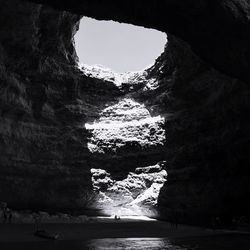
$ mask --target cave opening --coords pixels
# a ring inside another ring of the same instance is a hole
[[[93,191],[96,195],[94,202],[94,207],[100,209],[104,214],[112,216],[116,215],[123,216],[133,216],[137,218],[140,216],[158,217],[157,209],[158,199],[161,189],[167,180],[166,161],[162,159],[166,140],[165,125],[165,117],[161,115],[152,114],[143,100],[138,100],[137,91],[132,88],[115,97],[105,104],[105,107],[100,107],[97,118],[83,125],[88,132],[87,148],[92,156],[92,166],[91,170]],[[147,79],[144,72],[143,76],[133,78],[132,85],[138,85],[139,81],[144,92],[148,91],[147,86],[150,81],[152,84],[152,79]],[[100,76],[95,76],[94,81],[100,81],[102,85],[106,78]],[[122,90],[122,84],[116,87]],[[112,95],[112,91],[108,94]]]
[[[145,216],[156,217],[158,198],[161,189],[166,181],[167,173],[165,168],[166,162],[159,156],[163,150],[166,138],[164,126],[165,118],[158,113],[152,112],[150,105],[140,97],[160,88],[160,84],[154,72],[160,67],[159,59],[166,47],[167,37],[165,33],[155,30],[127,24],[110,21],[98,21],[92,18],[82,17],[79,29],[75,36],[75,46],[79,61],[79,68],[84,75],[91,79],[93,85],[97,84],[102,97],[97,98],[104,100],[100,105],[96,114],[83,125],[89,134],[87,145],[89,152],[92,156],[91,170],[93,191],[97,195],[92,207],[100,209],[107,215],[134,216]]]
[[[121,73],[137,71],[140,71],[151,66],[164,50],[167,40],[166,34],[159,31],[129,24],[115,22],[113,21],[99,21],[92,18],[83,17],[80,22],[79,29],[75,36],[75,47],[79,60],[79,64],[99,67],[112,70],[114,72]]]

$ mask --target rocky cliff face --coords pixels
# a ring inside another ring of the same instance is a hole
[[[8,201],[10,206],[20,207],[34,207],[38,206],[47,207],[51,205],[59,207],[61,202],[74,205],[74,200],[70,201],[66,196],[71,197],[71,193],[77,192],[79,185],[84,186],[85,182],[72,181],[86,175],[85,170],[76,168],[69,171],[68,156],[67,142],[72,147],[80,146],[80,141],[68,142],[73,139],[71,129],[78,133],[74,126],[81,112],[78,108],[75,92],[76,84],[81,75],[75,67],[75,54],[72,40],[79,20],[79,16],[64,12],[54,11],[47,7],[18,1],[1,1],[0,42],[1,57],[0,64],[1,99],[0,152],[1,171],[0,184],[0,196],[2,201]],[[67,126],[70,117],[74,122]]]
[[[160,191],[166,181],[167,173],[164,169],[166,163],[163,161],[155,165],[146,167],[136,168],[134,172],[129,172],[126,178],[119,181],[113,180],[109,173],[102,169],[91,169],[93,188],[96,193],[95,202],[95,206],[103,211],[107,215],[131,215],[135,216],[146,215],[156,217],[158,216],[158,199]]]
[[[165,68],[161,70],[165,72],[173,72],[169,75],[163,74],[163,82],[168,86],[164,93],[166,121],[166,150],[165,159],[168,165],[168,179],[159,197],[159,205],[161,210],[168,218],[177,214],[179,219],[185,222],[194,221],[192,222],[208,223],[211,218],[217,215],[222,217],[226,224],[233,217],[248,213],[248,207],[243,200],[249,193],[249,172],[248,168],[249,162],[248,152],[249,148],[249,120],[246,115],[249,108],[248,98],[249,94],[249,88],[248,84],[224,75],[205,64],[182,42],[174,39],[173,43],[170,42],[166,52],[166,56],[171,53],[171,61],[166,60]],[[161,112],[165,112],[158,101],[154,99]]]
[[[110,80],[114,73],[108,72],[107,79],[102,75],[98,77],[91,70],[91,75],[86,71],[78,68],[73,38],[78,26],[80,16],[64,12],[56,11],[48,7],[29,3],[22,4],[17,1],[2,3],[1,15],[3,20],[7,20],[7,24],[1,21],[1,51],[1,169],[0,194],[1,200],[8,202],[10,206],[18,208],[71,209],[85,208],[87,200],[84,199],[88,193],[92,192],[91,169],[101,167],[112,173],[113,177],[118,180],[127,176],[129,171],[139,167],[157,163],[161,159],[160,154],[164,145],[165,133],[163,127],[164,119],[159,117],[152,117],[144,105],[130,98],[126,89],[121,85],[125,83],[129,84],[130,75],[120,79],[120,85],[115,81]],[[112,126],[117,127],[114,131]]]
[[[57,210],[81,210],[90,204],[111,211],[105,202],[112,200],[116,206],[142,212],[157,210],[161,216],[170,219],[177,215],[182,222],[207,223],[213,216],[220,216],[227,220],[236,216],[249,215],[250,207],[244,202],[250,191],[249,180],[249,101],[250,89],[248,83],[231,77],[234,75],[243,80],[248,80],[247,59],[241,52],[247,50],[248,34],[243,32],[248,23],[248,4],[243,0],[237,4],[233,1],[218,1],[217,5],[204,1],[188,6],[178,1],[166,1],[167,13],[174,10],[166,19],[161,18],[163,9],[161,4],[142,12],[138,17],[127,15],[128,5],[123,8],[124,13],[116,11],[116,4],[106,3],[106,7],[99,3],[95,13],[96,1],[85,1],[84,10],[80,2],[73,1],[60,7],[60,11],[44,5],[12,0],[0,2],[0,135],[0,200],[6,201],[14,208],[35,208]],[[79,15],[66,12],[61,9],[90,15],[97,18],[105,17],[157,28],[166,32],[168,23],[169,30],[185,40],[169,35],[164,53],[158,58],[153,66],[141,72],[119,75],[109,70],[85,66],[78,68],[73,39],[80,19]],[[215,11],[215,17],[223,14],[218,26],[210,24],[206,12],[207,8]],[[232,31],[222,30],[228,22],[232,24]],[[176,18],[185,21],[183,28],[177,25]],[[160,18],[148,17],[149,13],[158,13]],[[100,199],[92,204],[94,191]],[[121,196],[127,197],[125,204],[121,203]],[[217,39],[217,47],[209,43]],[[132,4],[129,8],[136,10],[138,6]],[[164,168],[153,167],[163,163]],[[206,59],[210,64],[205,63],[199,56]],[[48,3],[58,6],[55,0]],[[218,69],[229,74],[224,76]],[[211,34],[220,34],[212,39]],[[201,21],[195,22],[200,15]],[[244,10],[237,16],[238,10]],[[231,55],[228,48],[232,48]]]

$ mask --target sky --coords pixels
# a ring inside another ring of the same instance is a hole
[[[119,73],[122,73],[130,71],[139,71],[154,63],[155,59],[163,52],[167,39],[166,34],[152,29],[146,29],[142,27],[110,21],[100,21],[90,18],[84,17],[81,21],[79,30],[75,36],[76,50],[79,58],[79,62],[90,65],[102,65]]]

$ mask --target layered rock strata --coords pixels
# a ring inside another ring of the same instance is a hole
[[[159,162],[157,165],[138,168],[136,168],[134,172],[129,172],[126,178],[119,181],[113,180],[109,173],[107,171],[100,169],[91,169],[93,188],[97,192],[96,201],[97,207],[103,210],[107,215],[128,216],[135,216],[146,215],[156,217],[158,217],[157,206],[159,193],[167,178],[167,173],[164,169],[166,162]]]
[[[8,202],[11,207],[19,209],[82,210],[88,207],[93,189],[91,169],[101,169],[110,174],[110,178],[116,187],[118,182],[127,183],[132,173],[134,179],[138,174],[135,169],[153,166],[161,161],[166,161],[167,180],[160,191],[157,209],[162,217],[169,219],[178,216],[179,221],[193,223],[208,223],[214,216],[220,216],[225,222],[237,216],[249,216],[250,207],[245,201],[250,192],[249,173],[249,98],[250,94],[248,65],[249,35],[245,28],[249,26],[249,7],[247,1],[198,1],[191,1],[190,5],[183,1],[166,1],[139,12],[129,10],[136,10],[147,2],[128,5],[124,2],[124,8],[117,9],[117,3],[106,1],[102,3],[98,1],[71,1],[66,5],[60,4],[61,11],[46,6],[12,0],[2,1],[0,11],[0,164],[0,199]],[[77,14],[86,14],[93,17],[111,19],[153,27],[163,31],[171,31],[175,36],[168,34],[168,43],[163,54],[158,58],[153,66],[141,72],[121,76],[109,71],[101,75],[94,69],[78,68],[73,39],[81,17]],[[57,0],[47,3],[59,7]],[[64,10],[74,10],[75,15]],[[118,125],[111,130],[111,125]]]

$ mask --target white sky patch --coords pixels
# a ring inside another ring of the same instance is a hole
[[[81,21],[79,30],[75,36],[75,42],[77,54],[81,63],[85,63],[89,65],[93,65],[100,64],[113,70],[121,73],[141,70],[147,65],[154,63],[155,59],[159,57],[164,50],[165,45],[167,42],[167,38],[166,34],[157,30],[144,28],[144,27],[111,21],[99,21],[91,18],[83,17]]]

